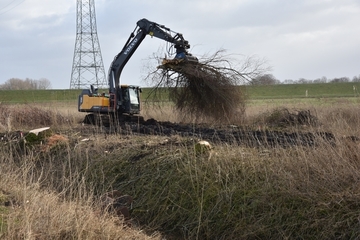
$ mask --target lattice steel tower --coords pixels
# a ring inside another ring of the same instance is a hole
[[[94,0],[77,0],[77,5],[76,38],[72,69],[70,87],[72,89],[88,89],[92,84],[96,88],[106,88],[107,84],[104,68],[97,32]]]

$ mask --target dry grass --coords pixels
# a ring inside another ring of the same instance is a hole
[[[345,104],[341,101],[332,100],[330,105],[302,103],[295,103],[297,102],[283,104],[268,102],[262,104],[251,106],[246,109],[246,124],[251,125],[255,125],[265,130],[267,126],[271,123],[268,121],[271,116],[276,116],[275,113],[279,113],[283,110],[293,113],[297,113],[302,110],[309,111],[311,116],[317,119],[317,124],[312,126],[311,130],[318,130],[331,132],[338,136],[347,136],[351,135],[360,136],[360,108],[358,104],[353,104],[349,103]],[[308,125],[305,129],[309,129]]]
[[[38,151],[41,146],[26,150],[16,142],[4,144],[0,141],[0,239],[159,239],[160,235],[151,237],[143,232],[154,233],[160,231],[163,237],[172,239],[357,239],[360,235],[359,225],[360,147],[357,137],[360,137],[359,122],[359,110],[357,106],[334,106],[328,107],[307,106],[304,110],[309,110],[317,118],[319,124],[306,126],[283,125],[276,128],[286,131],[331,131],[337,138],[335,144],[317,138],[318,144],[313,147],[295,146],[290,148],[274,147],[248,148],[235,141],[232,145],[217,144],[211,154],[199,155],[194,150],[194,139],[172,136],[105,135],[100,131],[83,136],[79,128],[67,122],[56,122],[58,129],[67,129],[68,141],[45,152]],[[134,197],[133,208],[131,212],[133,228],[125,227],[122,220],[110,214],[101,213],[99,209],[99,196],[111,189],[119,190]],[[275,118],[268,118],[279,106],[265,108],[257,107],[248,110],[247,124],[251,126],[260,122],[270,128]],[[160,116],[166,120],[166,116],[174,117],[172,112],[148,112],[149,116],[156,118]],[[90,138],[87,142],[78,141],[85,137]],[[295,106],[286,106],[290,111]],[[10,206],[3,205],[10,201]]]
[[[7,239],[161,239],[155,232],[152,236],[144,234],[134,223],[124,222],[122,218],[110,213],[102,212],[100,199],[86,183],[83,175],[86,171],[84,159],[80,156],[83,149],[73,152],[68,148],[69,144],[62,144],[45,153],[39,150],[43,147],[34,148],[23,148],[22,143],[0,143],[0,174],[1,178],[0,185],[0,239]]]
[[[0,130],[5,131],[24,130],[24,128],[37,128],[47,126],[70,126],[80,121],[84,117],[73,111],[68,110],[73,108],[65,107],[60,107],[56,105],[51,105],[47,106],[43,104],[36,105],[32,104],[9,105],[1,104],[0,102]],[[76,109],[75,105],[74,107],[75,111]]]
[[[217,145],[211,158],[196,155],[191,146],[182,141],[177,145],[169,138],[170,145],[157,144],[133,146],[128,156],[129,163],[110,158],[96,165],[97,171],[110,173],[115,181],[112,186],[129,191],[136,199],[133,215],[148,227],[158,229],[189,239],[209,239],[298,238],[308,239],[313,238],[328,239],[339,238],[343,239],[360,234],[358,230],[358,201],[360,196],[358,192],[360,167],[359,156],[359,146],[355,144],[350,149],[347,141],[340,141],[336,147],[325,142],[318,148],[295,147],[290,149],[275,148],[271,149],[254,149]],[[119,156],[121,149],[113,152],[112,157]],[[105,184],[99,179],[100,184]]]
[[[3,179],[13,179],[13,182],[1,182],[0,190],[10,194],[7,198],[11,201],[11,209],[8,213],[2,220],[6,222],[6,228],[2,229],[0,235],[2,239],[156,239],[144,235],[141,231],[129,228],[124,225],[123,221],[115,216],[107,214],[101,214],[100,209],[93,204],[92,199],[81,198],[73,200],[64,200],[60,194],[46,190],[39,189],[39,183],[34,182],[32,183],[27,179],[18,179],[19,176],[4,175]]]

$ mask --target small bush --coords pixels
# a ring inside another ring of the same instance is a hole
[[[35,128],[47,126],[56,126],[71,123],[70,118],[51,110],[39,107],[29,105],[11,106],[0,104],[0,126],[5,129],[9,131],[17,129],[31,128]]]
[[[298,126],[302,126],[315,127],[320,124],[317,117],[311,114],[310,110],[302,110],[304,109],[296,110],[290,110],[286,108],[276,108],[270,112],[266,112],[257,117],[254,124],[259,124],[265,126],[275,128],[282,128]]]

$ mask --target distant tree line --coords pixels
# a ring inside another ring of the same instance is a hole
[[[322,83],[332,83],[353,82],[360,82],[360,75],[356,76],[355,76],[351,79],[348,77],[344,77],[329,79],[325,77],[323,77],[311,80],[309,79],[301,78],[297,80],[287,79],[282,82],[274,77],[272,74],[263,74],[265,75],[260,75],[250,81],[251,86],[252,85],[264,85],[285,84],[301,84]]]
[[[0,84],[0,90],[41,90],[50,89],[51,87],[51,83],[48,79],[44,78],[39,79],[37,80],[28,78],[24,79],[14,78],[7,80],[4,84]]]

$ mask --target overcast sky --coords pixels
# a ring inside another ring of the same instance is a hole
[[[272,74],[281,81],[288,79],[297,80],[301,78],[314,79],[325,76],[329,79],[337,77],[349,77],[360,76],[360,0],[222,0],[133,0],[129,1],[111,0],[95,0],[96,10],[97,29],[106,73],[114,56],[120,51],[139,19],[144,18],[165,25],[175,31],[182,33],[192,46],[190,52],[199,56],[215,52],[220,49],[226,49],[228,53],[249,56],[255,55],[266,59],[272,68]],[[76,33],[76,0],[0,0],[0,85],[11,78],[32,79],[46,78],[50,80],[54,89],[69,89]],[[143,42],[125,67],[120,83],[147,86],[143,79],[146,74],[144,67],[149,57],[166,44],[163,40],[147,37]]]

